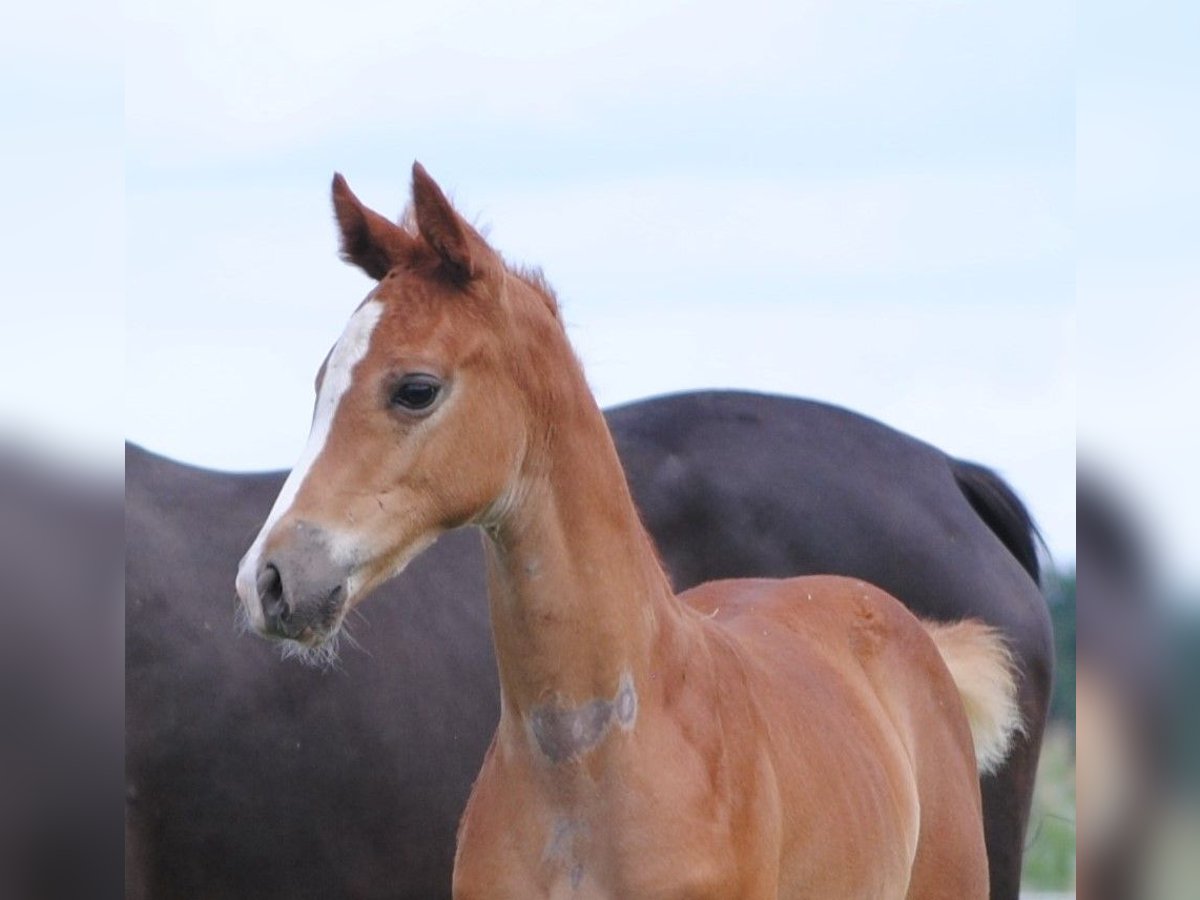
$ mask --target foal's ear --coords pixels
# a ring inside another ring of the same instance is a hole
[[[440,188],[419,162],[414,162],[412,172],[413,207],[419,234],[436,253],[453,276],[464,281],[480,276],[491,252],[483,238],[459,216]]]
[[[335,173],[332,185],[332,199],[341,237],[341,255],[344,260],[357,266],[374,279],[380,280],[395,266],[411,258],[413,240],[401,227],[363,205],[351,190],[341,174]]]

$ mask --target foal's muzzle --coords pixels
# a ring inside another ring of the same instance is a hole
[[[260,558],[255,583],[256,598],[262,612],[262,632],[267,636],[317,644],[335,629],[345,606],[348,568],[334,560],[327,536],[321,529],[306,523],[297,523]]]

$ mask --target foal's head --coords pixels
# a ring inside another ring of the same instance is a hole
[[[262,634],[316,647],[337,631],[346,612],[372,588],[400,570],[443,531],[467,523],[488,525],[500,517],[523,469],[550,427],[544,411],[553,393],[582,383],[558,318],[554,298],[538,278],[512,271],[453,207],[419,163],[413,169],[412,201],[406,224],[395,224],[362,205],[339,175],[333,181],[333,199],[344,258],[379,282],[358,308],[317,373],[315,410],[309,440],[259,535],[239,565],[236,588],[253,627]]]

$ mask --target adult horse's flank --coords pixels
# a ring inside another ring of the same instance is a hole
[[[382,281],[359,308],[322,368],[310,442],[239,569],[236,588],[257,631],[314,648],[331,639],[354,604],[449,529],[472,523],[485,529],[492,624],[501,683],[501,720],[463,821],[454,879],[456,896],[700,896],[985,897],[987,877],[976,770],[999,763],[1019,722],[1007,653],[985,625],[923,626],[894,599],[858,580],[830,577],[709,583],[676,599],[635,510],[611,439],[568,345],[553,296],[540,280],[511,270],[457,214],[421,167],[413,167],[414,233],[362,207],[339,176],[333,185],[345,256]]]

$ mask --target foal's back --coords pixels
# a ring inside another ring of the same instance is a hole
[[[777,818],[777,833],[760,836],[780,851],[782,896],[933,898],[986,898],[987,867],[975,756],[960,694],[933,641],[920,622],[892,596],[859,580],[831,575],[779,580],[737,580],[708,583],[680,596],[699,613],[721,684],[720,704],[745,704],[760,726],[787,816]]]

